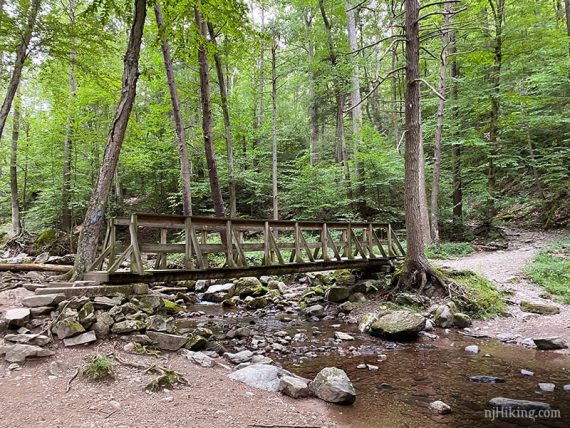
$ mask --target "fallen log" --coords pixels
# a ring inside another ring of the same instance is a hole
[[[31,263],[23,264],[18,264],[0,263],[0,271],[11,271],[15,272],[24,271],[35,271],[56,272],[65,273],[71,270],[74,267],[70,265],[62,265],[40,264],[35,264]]]

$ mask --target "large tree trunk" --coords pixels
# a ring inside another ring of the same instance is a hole
[[[442,143],[442,138],[444,119],[445,98],[440,98],[438,103],[437,114],[437,120],[435,134],[433,175],[432,180],[431,207],[431,219],[430,223],[431,231],[431,238],[433,242],[439,242],[439,198],[441,169]],[[440,67],[438,91],[441,96],[445,97],[446,85],[447,57],[448,47],[450,40],[450,27],[452,16],[452,8],[451,3],[447,2],[445,7],[444,24],[444,30],[442,40],[441,62]]]
[[[71,180],[71,167],[73,143],[73,137],[74,107],[76,95],[76,82],[74,70],[75,54],[74,43],[76,39],[72,38],[72,48],[70,52],[69,85],[69,96],[66,132],[63,151],[63,175],[62,198],[62,228],[65,232],[70,233],[72,229],[72,216],[70,206]],[[75,0],[69,0],[69,11],[70,27],[74,32],[75,20]]]
[[[307,47],[309,66],[310,94],[309,116],[310,126],[309,145],[310,165],[315,166],[319,159],[319,126],[318,122],[319,116],[319,105],[317,97],[317,78],[313,69],[315,58],[315,50],[312,32],[312,23],[313,19],[312,10],[309,10],[305,15],[305,21],[307,41]]]
[[[79,279],[95,260],[99,237],[104,220],[104,215],[106,210],[116,168],[130,115],[136,94],[136,86],[139,74],[138,66],[146,12],[146,0],[135,0],[134,7],[134,16],[127,49],[124,59],[124,68],[122,81],[121,96],[110,129],[98,177],[87,209],[79,238],[74,276]]]
[[[17,157],[20,123],[20,118],[21,98],[19,93],[17,93],[14,105],[13,118],[12,141],[11,147],[10,168],[10,178],[11,200],[12,226],[13,233],[18,236],[21,232],[21,224],[18,191],[17,168]]]
[[[417,271],[424,277],[415,279],[425,284],[425,273],[429,264],[424,253],[424,241],[423,226],[420,207],[420,181],[424,178],[420,176],[422,135],[421,126],[420,103],[419,44],[419,0],[405,0],[405,6],[406,16],[405,20],[406,40],[406,76],[405,121],[406,126],[405,143],[405,221],[407,233],[407,250],[406,273],[410,278]]]
[[[237,215],[237,207],[236,184],[234,173],[234,165],[233,146],[228,103],[228,93],[222,65],[222,61],[219,52],[215,49],[214,57],[221,99],[221,103],[224,125],[224,133],[226,142],[227,154],[228,181],[229,193],[229,203],[230,217],[235,218]],[[208,22],[208,29],[212,43],[216,46],[215,33],[213,26]]]
[[[570,38],[570,0],[564,0],[565,4],[565,14],[566,20],[567,34]]]
[[[192,166],[187,147],[186,140],[185,130],[182,118],[181,109],[172,63],[169,43],[164,31],[164,23],[162,14],[160,4],[156,3],[154,10],[158,29],[160,34],[164,66],[169,88],[172,110],[175,123],[175,127],[178,143],[178,149],[180,161],[182,186],[182,194],[183,212],[186,217],[192,215],[192,201],[191,194]]]
[[[494,62],[491,73],[492,90],[491,101],[491,109],[489,135],[490,144],[488,162],[488,191],[486,219],[487,226],[491,225],[492,221],[496,214],[495,200],[497,196],[496,185],[496,162],[499,152],[498,129],[501,105],[500,100],[501,69],[502,67],[502,53],[504,10],[505,0],[488,0],[493,13],[495,28],[494,53]]]
[[[21,79],[21,76],[24,64],[29,52],[28,51],[29,44],[34,30],[39,9],[41,4],[41,0],[32,0],[28,13],[26,24],[23,30],[21,45],[17,48],[15,61],[8,87],[7,92],[0,109],[0,141],[2,137],[3,132],[11,107],[15,95]]]
[[[351,103],[352,125],[352,132],[354,155],[354,160],[356,173],[354,179],[357,186],[357,190],[358,198],[357,207],[361,214],[364,214],[366,205],[364,170],[362,164],[358,159],[358,152],[360,151],[362,143],[362,115],[360,85],[358,59],[358,55],[355,54],[351,75]],[[348,3],[346,7],[348,18],[348,30],[349,48],[354,53],[358,48],[357,42],[355,13],[353,7]]]
[[[452,181],[453,193],[452,198],[453,204],[452,215],[453,229],[455,234],[462,235],[463,231],[462,188],[462,163],[461,144],[454,142],[452,150]],[[450,36],[450,54],[452,58],[451,64],[450,75],[453,80],[450,90],[450,94],[454,103],[454,107],[452,113],[455,119],[457,119],[457,98],[458,100],[457,79],[459,76],[459,68],[456,56],[456,45],[455,30],[452,30]]]
[[[208,59],[204,43],[207,37],[207,25],[197,8],[194,8],[195,19],[197,27],[203,39],[200,43],[198,49],[198,56],[200,81],[202,112],[202,125],[204,140],[204,145],[209,177],[211,193],[215,214],[218,217],[224,217],[224,206],[220,183],[217,168],[212,138],[212,119],[209,84],[209,68]]]
[[[264,97],[264,86],[265,48],[263,38],[261,38],[260,55],[258,62],[259,81],[258,92],[258,102],[255,114],[253,148],[255,149],[259,146],[261,129],[263,121]],[[265,9],[263,3],[261,5],[261,33],[265,32]],[[255,159],[256,153],[254,153],[254,166],[258,168],[257,160]]]
[[[418,180],[420,201],[420,212],[422,224],[423,241],[425,246],[431,244],[430,222],[425,179],[425,156],[423,140],[423,134],[420,134],[421,142],[420,140],[419,155],[419,176]],[[419,114],[421,124],[421,106]]]
[[[276,62],[277,38],[276,40],[275,29],[273,35],[273,40],[271,52],[272,85],[272,194],[273,216],[274,221],[279,219],[278,189],[277,184],[277,169],[278,165],[277,148],[277,85]]]

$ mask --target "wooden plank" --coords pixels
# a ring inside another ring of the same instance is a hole
[[[131,219],[131,223],[129,227],[130,231],[131,244],[132,246],[131,271],[135,272],[141,275],[144,273],[144,266],[143,268],[141,253],[138,240],[138,225],[137,214],[132,214]]]
[[[398,239],[393,229],[391,228],[390,228],[393,238],[393,242],[395,242],[397,247],[400,251],[399,257],[400,256],[405,257],[405,251]]]
[[[372,224],[368,224],[367,237],[367,241],[368,253],[370,258],[374,258],[376,257],[374,253],[373,232],[374,234]]]
[[[240,240],[239,232],[237,232],[234,228],[233,233],[235,239],[236,247],[236,248],[238,252],[238,260],[241,267],[246,267],[247,265],[247,260],[243,249]]]
[[[295,255],[295,262],[298,263],[303,263],[304,261],[301,254],[301,236],[300,228],[298,222],[296,222],[294,228],[294,233]]]
[[[284,261],[283,257],[279,248],[275,237],[272,230],[270,228],[269,230],[269,234],[270,242],[274,252],[277,257],[280,264],[283,265],[285,264]]]
[[[308,245],[306,240],[301,230],[299,233],[299,237],[300,237],[304,248],[308,257],[311,262],[315,262],[315,258],[314,258],[310,248]]]
[[[111,251],[111,247],[110,246],[104,249],[104,250],[98,258],[94,261],[89,269],[88,268],[89,271],[94,270],[100,270],[102,266],[104,259],[109,255]]]
[[[264,222],[264,240],[263,244],[264,258],[264,264],[267,265],[271,265],[272,263],[270,251],[269,224],[266,220],[266,222]]]
[[[340,261],[342,260],[342,256],[341,256],[339,251],[330,232],[331,231],[327,229],[327,233],[330,245],[331,249],[332,247],[333,253],[334,255],[337,260]]]
[[[226,244],[225,242],[226,252],[225,250],[226,256],[226,263],[228,267],[236,267],[236,262],[235,264],[233,253],[233,244],[232,231],[231,220],[227,220],[226,225],[225,238]]]
[[[387,238],[388,256],[390,257],[394,256],[394,253],[392,243],[392,232],[391,225],[388,226],[387,234]]]
[[[328,231],[328,227],[327,223],[323,223],[321,230],[321,238],[322,252],[323,260],[325,261],[329,261],[330,257],[328,253],[329,241],[329,237],[330,235]]]
[[[193,268],[192,251],[191,228],[191,220],[188,216],[185,220],[184,237],[185,235],[184,252],[184,264],[185,268],[189,269]]]
[[[373,238],[376,242],[376,244],[381,253],[381,254],[383,257],[387,257],[387,255],[382,245],[381,241],[374,230],[372,230],[372,236]]]
[[[131,243],[124,252],[120,254],[118,258],[115,260],[111,266],[109,266],[107,270],[110,272],[113,272],[117,270],[127,257],[131,256],[133,248]]]
[[[353,259],[354,255],[352,251],[352,245],[353,237],[352,228],[350,223],[347,231],[346,234],[346,247],[345,256],[349,259]]]
[[[188,222],[190,237],[193,248],[194,254],[196,254],[197,262],[198,262],[198,266],[203,269],[208,266],[205,266],[203,257],[196,233],[194,226],[191,219],[189,219]]]
[[[349,232],[352,237],[352,240],[356,249],[357,254],[360,253],[363,259],[366,259],[367,258],[366,254],[363,249],[358,239],[354,233],[353,229],[350,229],[350,232]]]
[[[109,254],[109,261],[108,265],[111,265],[114,261],[117,254],[116,244],[117,246],[116,237],[116,232],[115,219],[111,217],[110,222],[110,228],[111,230],[110,241],[109,245],[111,250]]]
[[[70,265],[62,265],[42,264],[28,263],[24,264],[6,263],[0,263],[0,271],[10,271],[14,272],[23,271],[38,271],[55,272],[66,273],[74,267]]]

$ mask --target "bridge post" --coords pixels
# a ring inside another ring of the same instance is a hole
[[[295,262],[298,263],[302,263],[305,261],[304,260],[301,255],[301,239],[302,239],[300,235],[301,233],[298,222],[295,222],[294,227],[294,235],[295,257]]]
[[[330,258],[328,254],[328,237],[329,235],[327,223],[323,223],[321,230],[321,236],[322,250],[323,260],[326,261],[330,261]]]
[[[231,220],[227,220],[226,225],[226,262],[228,267],[236,267],[236,266],[233,255],[233,248],[232,229]]]
[[[350,222],[349,223],[347,228],[346,249],[346,257],[349,259],[353,259],[354,257],[352,250],[352,235],[353,237],[352,226]]]
[[[393,249],[392,246],[392,231],[391,224],[388,224],[387,233],[387,238],[388,252],[388,256],[390,257],[394,255]]]
[[[192,252],[191,219],[188,217],[186,217],[184,226],[185,236],[185,244],[184,261],[184,265],[186,269],[193,269]]]
[[[132,249],[131,264],[131,271],[135,271],[141,276],[144,272],[144,271],[138,238],[138,222],[136,214],[131,214],[131,221],[129,226]]]

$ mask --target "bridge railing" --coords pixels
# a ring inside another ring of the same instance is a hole
[[[389,223],[292,221],[280,220],[258,220],[235,218],[214,218],[210,217],[143,214],[134,214],[129,218],[110,218],[101,253],[91,267],[91,271],[115,272],[128,261],[131,272],[144,275],[143,254],[156,255],[154,269],[166,269],[168,254],[182,254],[185,269],[202,270],[214,267],[239,268],[306,263],[330,265],[332,261],[362,260],[395,259],[404,257],[405,252],[394,231]],[[157,229],[159,238],[154,242],[142,242],[141,228]],[[118,240],[118,228],[128,228],[129,243],[124,243]],[[212,266],[210,255],[222,256],[223,266]]]

